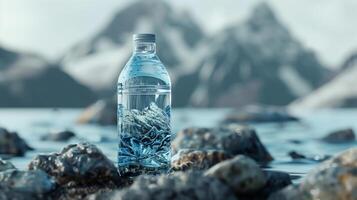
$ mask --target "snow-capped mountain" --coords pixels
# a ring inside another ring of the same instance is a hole
[[[86,87],[80,84],[66,73],[62,71],[60,67],[49,63],[41,57],[36,55],[14,52],[0,47],[0,107],[74,107],[85,106],[93,102],[96,98],[93,92]]]
[[[321,108],[334,107],[357,107],[357,87],[355,87],[357,84],[357,52],[349,57],[343,64],[340,68],[342,70],[333,79],[307,96],[299,99],[293,102],[289,107],[293,109],[298,109],[302,108],[307,109]]]
[[[142,32],[154,32],[157,36],[157,41],[158,53],[160,58],[169,70],[173,79],[179,76],[180,73],[187,72],[191,69],[183,66],[192,66],[191,63],[195,61],[192,57],[192,52],[204,35],[200,28],[188,13],[179,13],[174,10],[165,2],[161,0],[146,0],[144,1],[137,1],[117,13],[105,28],[94,36],[76,45],[67,52],[63,57],[61,61],[66,71],[84,84],[100,92],[107,91],[113,93],[118,75],[130,56],[132,51],[132,34]]]
[[[155,32],[158,37],[158,55],[168,69],[173,82],[173,106],[237,106],[253,104],[285,105],[297,98],[306,95],[323,83],[328,72],[318,60],[313,52],[305,48],[288,30],[277,18],[270,7],[265,3],[259,4],[245,22],[225,29],[213,36],[207,37],[188,13],[179,13],[162,0],[148,0],[146,1],[137,1],[117,13],[104,29],[92,37],[74,46],[61,58],[61,63],[66,71],[82,83],[97,91],[101,95],[106,96],[114,94],[117,77],[132,51],[132,34],[138,32]]]
[[[173,101],[175,105],[180,106],[190,105],[197,106],[239,106],[251,104],[285,105],[298,97],[304,96],[320,85],[324,81],[327,71],[318,60],[313,52],[303,47],[301,43],[289,33],[288,29],[279,21],[269,6],[265,3],[260,3],[253,11],[251,15],[244,23],[227,28],[213,37],[209,38],[202,42],[208,44],[202,48],[209,49],[208,53],[202,57],[194,73],[190,73],[178,79],[174,88],[174,96]]]

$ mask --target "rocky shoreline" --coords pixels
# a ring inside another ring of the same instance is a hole
[[[260,140],[254,129],[245,125],[229,124],[214,128],[187,128],[178,132],[172,144],[173,157],[169,174],[151,175],[141,175],[135,178],[120,176],[115,165],[97,146],[87,143],[82,143],[67,145],[60,152],[38,155],[29,163],[27,170],[18,170],[10,161],[0,160],[0,199],[93,199],[97,200],[108,199],[217,199],[262,200],[266,199],[273,200],[296,199],[311,200],[350,200],[357,199],[357,148],[352,148],[323,162],[308,174],[297,184],[291,181],[292,177],[287,173],[270,169],[265,166],[274,159]],[[16,134],[2,128],[0,132],[0,138],[7,138],[0,142],[0,149],[2,154],[11,154],[15,156],[21,156],[27,151],[32,149]],[[338,142],[343,142],[344,137],[347,143],[355,135],[351,129],[333,132],[320,140],[329,142],[333,141],[334,136]],[[76,134],[63,131],[56,133],[50,133],[47,138],[57,138],[62,135],[73,137]],[[309,159],[309,157],[295,152],[293,156],[297,159]],[[54,141],[62,141],[62,139],[54,139]]]

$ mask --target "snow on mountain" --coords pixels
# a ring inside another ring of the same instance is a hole
[[[324,81],[327,72],[311,50],[304,48],[302,44],[290,34],[287,28],[277,19],[272,10],[266,3],[260,3],[253,11],[250,17],[243,23],[226,29],[214,36],[202,42],[208,44],[202,48],[209,49],[208,53],[201,58],[195,72],[179,78],[174,86],[174,96],[173,101],[176,106],[183,106],[187,105],[200,106],[239,106],[251,104],[285,105],[293,100],[310,92]]]
[[[86,87],[80,84],[66,73],[62,71],[60,67],[49,63],[41,57],[35,55],[15,52],[0,47],[0,95],[1,93],[0,104],[1,107],[74,107],[85,106],[93,102],[96,98],[93,92]]]
[[[343,70],[330,81],[307,96],[299,99],[293,102],[290,106],[291,109],[312,109],[316,108],[339,107],[357,107],[357,87],[355,87],[357,84],[357,53],[350,56],[344,63],[340,69]]]
[[[160,58],[169,70],[173,80],[182,73],[190,71],[192,69],[185,66],[192,66],[195,61],[192,57],[192,53],[200,40],[204,36],[202,31],[193,19],[186,13],[179,13],[174,10],[165,2],[161,0],[148,0],[144,1],[137,1],[117,13],[105,28],[97,34],[73,47],[62,57],[61,62],[64,67],[65,71],[72,75],[82,83],[100,92],[107,91],[113,92],[117,78],[121,70],[125,63],[129,58],[132,51],[132,34],[142,32],[154,32],[157,36],[157,41],[158,53]]]

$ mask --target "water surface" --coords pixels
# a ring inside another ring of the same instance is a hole
[[[49,109],[0,109],[0,126],[4,127],[12,131],[16,131],[36,150],[28,152],[25,157],[19,157],[11,159],[15,166],[21,169],[25,169],[32,158],[36,155],[42,153],[56,152],[68,144],[77,142],[88,141],[98,145],[109,158],[115,161],[117,153],[117,130],[115,126],[79,125],[75,123],[76,119],[82,111],[81,109],[61,109],[57,110]],[[306,111],[297,113],[298,116],[302,118],[302,122],[296,122],[281,124],[270,123],[266,124],[252,124],[263,143],[268,149],[275,159],[270,166],[274,170],[281,170],[289,172],[293,174],[303,175],[317,164],[316,162],[303,161],[297,162],[292,162],[291,158],[287,155],[288,152],[294,150],[307,155],[332,155],[349,148],[357,146],[357,142],[353,142],[344,144],[326,144],[317,139],[334,130],[345,128],[352,128],[357,131],[357,109],[336,109],[334,110]],[[174,109],[172,113],[172,130],[176,132],[184,127],[197,126],[211,127],[217,125],[220,120],[231,110],[229,109]],[[51,131],[56,129],[60,130],[69,129],[75,132],[78,137],[73,139],[68,142],[45,142],[40,140],[40,137]],[[299,142],[291,142],[291,140],[297,141]]]

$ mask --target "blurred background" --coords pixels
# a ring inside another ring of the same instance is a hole
[[[168,69],[173,82],[173,106],[178,107],[240,107],[248,105],[287,105],[292,108],[351,107],[357,106],[357,88],[353,87],[357,76],[357,29],[355,25],[357,4],[356,0],[316,0],[286,1],[272,0],[268,1],[254,0],[191,1],[147,0],[143,1],[121,0],[0,0],[0,107],[85,107],[99,99],[109,98],[115,95],[117,77],[132,52],[132,34],[139,32],[155,32],[158,38],[157,44],[159,56]]]
[[[178,0],[0,0],[0,159],[10,159],[18,168],[24,168],[34,156],[40,153],[57,152],[67,144],[86,141],[96,144],[115,162],[117,153],[116,106],[116,82],[120,72],[132,53],[132,33],[152,32],[157,35],[157,48],[159,56],[169,71],[172,81],[173,97],[172,134],[190,126],[211,127],[229,123],[249,124],[256,130],[263,143],[276,160],[271,163],[271,167],[300,176],[331,155],[357,145],[353,130],[357,130],[357,92],[357,0],[268,0],[208,0],[202,1]],[[35,150],[24,153],[21,145],[20,154],[9,151],[15,149],[14,144],[23,144],[15,132]],[[303,159],[296,160],[296,152],[301,153]]]

